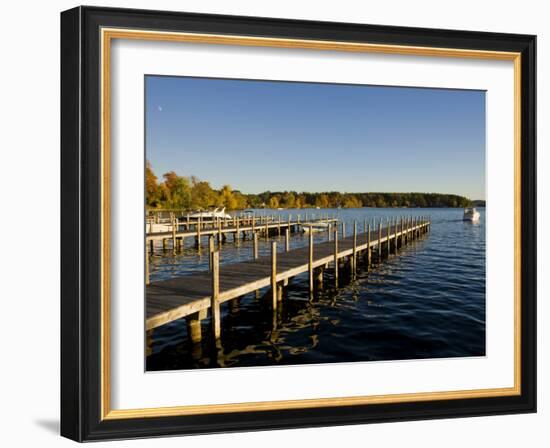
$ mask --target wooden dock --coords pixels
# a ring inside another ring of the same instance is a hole
[[[329,241],[314,244],[313,234],[309,233],[309,245],[298,249],[289,250],[288,231],[283,251],[278,251],[277,242],[272,242],[271,256],[258,257],[256,246],[252,260],[220,266],[219,259],[220,253],[210,244],[210,270],[151,283],[146,286],[146,327],[148,331],[180,318],[186,318],[190,337],[193,342],[199,342],[201,338],[201,320],[206,318],[210,309],[213,336],[217,339],[221,333],[221,321],[220,304],[266,287],[271,287],[270,301],[273,311],[277,310],[278,302],[282,300],[283,288],[287,286],[290,279],[302,273],[308,273],[310,294],[312,294],[316,285],[322,284],[323,273],[326,268],[333,265],[335,282],[338,286],[339,271],[346,262],[353,273],[357,271],[359,257],[363,257],[368,269],[375,254],[378,261],[382,261],[384,256],[393,253],[410,241],[429,231],[431,223],[428,218],[422,217],[413,218],[409,217],[383,223],[379,222],[375,229],[365,222],[365,230],[358,234],[356,222],[348,237],[343,227],[341,234],[345,237],[340,237],[339,225],[334,225],[329,237]]]
[[[185,239],[192,238],[195,242],[195,247],[199,250],[202,246],[202,240],[211,236],[215,236],[220,246],[226,240],[228,235],[232,235],[233,241],[237,243],[242,239],[252,238],[254,234],[261,233],[266,237],[274,235],[280,236],[288,229],[291,233],[296,231],[301,226],[319,223],[336,223],[338,218],[323,216],[317,218],[315,214],[305,214],[303,219],[299,214],[294,220],[290,214],[284,219],[280,216],[236,217],[232,219],[200,220],[190,220],[188,215],[183,221],[178,219],[173,215],[167,225],[171,230],[162,232],[147,232],[146,238],[151,254],[155,249],[155,242],[162,241],[162,250],[166,251],[170,248],[175,253],[184,247]]]

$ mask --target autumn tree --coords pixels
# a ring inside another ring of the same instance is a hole
[[[148,207],[156,207],[159,202],[159,190],[158,179],[154,173],[151,165],[149,161],[146,161],[145,176],[146,203]]]

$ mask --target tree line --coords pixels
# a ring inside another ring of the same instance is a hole
[[[194,176],[187,177],[178,175],[173,171],[163,174],[161,182],[154,173],[151,164],[147,161],[146,168],[146,202],[148,208],[167,209],[202,210],[212,207],[225,207],[229,210],[241,210],[247,208],[309,208],[313,207],[326,208],[395,207],[468,207],[473,203],[467,198],[459,195],[430,193],[356,193],[326,192],[314,193],[290,191],[278,192],[267,191],[259,194],[244,194],[228,185],[224,185],[220,190],[213,189],[209,182],[200,180]]]

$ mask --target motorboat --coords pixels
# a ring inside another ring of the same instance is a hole
[[[307,223],[301,224],[302,230],[306,233],[310,233],[326,231],[330,224],[327,222],[316,222],[314,223]]]
[[[480,217],[480,214],[475,207],[470,207],[464,209],[463,221],[467,221],[474,222],[478,221]]]
[[[189,218],[194,219],[208,220],[209,219],[215,220],[216,219],[232,219],[232,216],[225,212],[225,206],[223,209],[219,210],[217,207],[212,210],[204,211],[200,211],[190,214],[189,213]]]
[[[147,233],[156,233],[171,232],[172,230],[172,223],[156,223],[152,221],[151,221],[146,224],[146,229]]]

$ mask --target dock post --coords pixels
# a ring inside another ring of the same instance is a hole
[[[275,313],[277,308],[278,296],[278,290],[276,278],[277,272],[277,242],[273,240],[271,248],[271,277],[272,299],[272,308]]]
[[[221,249],[222,243],[222,224],[221,220],[218,220],[218,226],[217,224],[218,230],[218,245]]]
[[[381,243],[382,231],[382,220],[381,218],[379,222],[378,235],[378,262],[380,262],[382,255],[382,247]]]
[[[254,232],[253,235],[253,257],[254,259],[258,259],[258,236],[256,232]]]
[[[266,215],[265,230],[265,234],[266,240],[269,239],[269,229],[268,224],[269,226],[269,220],[267,216]]]
[[[240,220],[238,217],[236,220],[236,232],[234,235],[236,245],[239,245],[240,236],[239,229],[240,224]]]
[[[394,218],[393,232],[394,248],[394,254],[397,254],[397,246],[398,242],[397,237],[397,218]]]
[[[369,269],[371,264],[371,227],[369,222],[367,229],[367,269]]]
[[[212,277],[211,307],[213,335],[216,340],[220,338],[221,334],[221,318],[219,296],[219,251],[214,251],[212,256],[213,260]]]
[[[187,330],[188,336],[193,344],[199,344],[202,338],[201,324],[201,320],[206,317],[206,309],[197,312],[192,314],[186,317]]]
[[[215,250],[214,245],[214,236],[212,235],[210,235],[209,240],[209,270],[211,271],[213,268],[213,254]]]
[[[400,237],[401,241],[400,240],[401,246],[402,248],[404,244],[404,225],[403,220],[404,222],[404,218],[405,217],[401,216],[400,225],[401,229],[401,233]]]
[[[150,277],[149,258],[149,252],[146,243],[145,248],[145,284],[148,285],[150,284]]]
[[[338,226],[338,222],[335,226],[334,233],[334,268],[335,286],[338,287],[339,266],[338,265],[338,231],[339,231]]]
[[[281,217],[279,214],[278,220],[278,224],[277,229],[279,238],[281,235]]]
[[[150,242],[150,252],[153,253],[154,253],[154,243],[153,239],[150,239],[149,244]]]
[[[387,252],[387,256],[389,257],[391,253],[391,243],[390,232],[391,228],[390,224],[390,220],[388,217],[386,220],[387,227],[386,230],[386,234]]]
[[[323,288],[323,280],[324,268],[325,267],[321,266],[317,268],[315,272],[315,279],[318,290]]]
[[[288,229],[285,229],[285,251],[288,252],[289,252],[290,248],[290,228],[286,228]]]
[[[358,221],[354,220],[353,242],[353,246],[352,267],[352,271],[353,275],[356,275],[357,269],[357,222]]]
[[[343,240],[346,236],[346,226],[345,221],[342,221],[342,238]]]
[[[309,281],[309,288],[310,296],[313,292],[314,288],[314,283],[313,262],[313,233],[311,230],[309,233],[309,259],[308,263]]]
[[[168,239],[164,238],[162,240],[162,246],[163,252],[166,252],[167,246],[167,240]]]
[[[332,238],[332,223],[329,222],[327,226],[328,240],[330,242]]]
[[[199,249],[200,251],[201,245],[201,235],[202,219],[200,215],[198,218],[197,226],[196,245],[197,249]]]
[[[172,220],[172,248],[173,254],[176,254],[176,228],[174,220]]]

